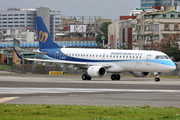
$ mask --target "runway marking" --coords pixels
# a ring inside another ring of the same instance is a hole
[[[180,93],[180,90],[166,90],[150,89],[103,89],[93,88],[89,89],[83,88],[24,88],[26,87],[19,88],[15,88],[1,87],[0,90],[0,94],[27,94],[44,93],[64,93],[81,92],[87,92],[85,93],[90,92],[148,92],[163,93],[161,92],[166,93]]]
[[[18,98],[19,97],[5,97],[0,99],[0,103],[1,103],[11,100]]]

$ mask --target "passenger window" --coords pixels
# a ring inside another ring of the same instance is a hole
[[[160,59],[160,57],[158,56],[156,56],[155,59]]]

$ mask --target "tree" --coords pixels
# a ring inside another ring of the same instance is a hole
[[[156,42],[149,45],[149,48],[155,50],[161,51],[165,53],[175,61],[180,61],[180,51],[178,42],[180,39],[179,40],[180,34],[180,33],[176,33],[178,34],[173,34],[168,36],[168,37],[163,38],[160,43]]]
[[[170,41],[172,40],[168,39],[168,41],[164,42],[165,41],[161,42],[160,46],[160,50],[165,53],[175,61],[180,61],[180,54],[179,45],[176,43],[172,44],[174,43]]]
[[[104,22],[99,29],[100,33],[99,31],[98,34],[96,37],[96,43],[99,45],[103,43],[102,38],[101,40],[101,36],[104,36],[105,38],[104,42],[105,42],[106,45],[108,42],[108,25],[112,23],[110,22]]]

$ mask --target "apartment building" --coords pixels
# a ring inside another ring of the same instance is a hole
[[[180,0],[141,0],[141,8],[146,8],[147,9],[152,7],[150,6],[157,6],[161,5],[168,6],[180,6]]]
[[[180,12],[178,11],[161,11],[159,12],[147,13],[145,12],[136,17],[138,18],[133,20],[132,20],[131,24],[133,25],[132,34],[133,37],[132,42],[133,46],[138,49],[147,49],[148,45],[154,43],[152,44],[160,43],[162,39],[170,35],[175,34],[180,32]]]

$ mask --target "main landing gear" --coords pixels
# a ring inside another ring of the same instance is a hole
[[[155,77],[156,76],[154,80],[156,81],[154,82],[159,82],[160,81],[160,77],[158,76],[162,73],[160,72],[154,72]]]
[[[122,77],[118,74],[112,74],[111,77],[112,82],[113,81],[117,80],[118,82],[121,78]],[[91,80],[92,79],[89,75],[85,74],[82,75],[82,80],[85,80],[83,81],[87,80]]]
[[[112,82],[113,81],[117,80],[118,82],[121,78],[122,77],[118,74],[112,74],[111,77]]]
[[[91,80],[91,77],[89,75],[85,74],[82,75],[82,80]]]

